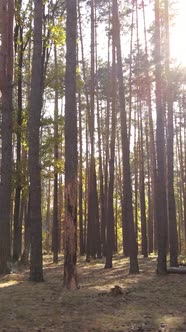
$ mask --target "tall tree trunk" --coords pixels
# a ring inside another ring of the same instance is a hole
[[[22,0],[18,0],[16,4],[19,8],[17,15],[17,22],[15,32],[17,31],[18,36],[20,44],[14,46],[18,48],[18,54],[17,52],[18,60],[18,68],[17,72],[18,78],[18,89],[17,93],[18,97],[17,104],[18,108],[17,115],[17,129],[16,134],[17,142],[16,151],[17,155],[16,166],[16,184],[15,195],[14,216],[13,251],[13,260],[16,261],[19,259],[21,253],[19,249],[22,236],[22,221],[20,218],[20,208],[22,184],[21,183],[21,147],[22,115],[22,78],[23,56],[24,51],[23,46],[23,29],[21,25],[20,18],[20,14],[22,6]]]
[[[106,114],[105,125],[106,129],[105,136],[105,141],[103,141],[103,144],[105,152],[105,158],[104,163],[105,167],[104,168],[104,175],[103,173],[104,179],[104,187],[103,191],[104,195],[103,200],[104,198],[103,213],[103,217],[101,227],[101,235],[103,250],[103,254],[105,257],[106,253],[106,237],[105,239],[106,231],[107,210],[108,186],[108,175],[109,153],[110,153],[109,149],[110,129],[110,118],[111,114],[110,109],[110,90],[108,87],[107,95]],[[108,52],[107,67],[108,79],[109,81],[110,73],[110,36],[108,36]],[[110,9],[109,11],[109,21],[110,19]]]
[[[129,140],[129,149],[130,147],[131,129],[132,110],[132,57],[133,45],[133,41],[134,23],[134,9],[135,3],[133,0],[132,9],[132,15],[131,29],[130,44],[130,52],[129,69],[129,119],[128,123],[129,127],[129,136],[128,134]]]
[[[83,152],[82,132],[82,113],[81,98],[80,93],[78,98],[79,100],[79,241],[80,255],[82,256],[85,254],[84,237],[83,216],[83,158],[82,154]]]
[[[103,172],[103,152],[102,154],[103,148],[103,139],[101,127],[101,110],[99,100],[99,92],[98,79],[96,82],[96,92],[97,112],[97,127],[98,143],[99,163],[99,192],[100,212],[100,224],[101,232],[100,239],[101,237],[102,254],[103,252],[103,248],[105,248],[105,203],[104,186],[104,182],[103,177],[104,179]],[[98,66],[97,47],[97,29],[96,31],[96,74],[97,72]]]
[[[31,246],[30,269],[30,281],[40,282],[43,281],[42,256],[42,227],[41,204],[41,179],[40,152],[40,139],[39,135],[42,101],[42,80],[43,76],[42,69],[42,13],[43,7],[42,0],[34,0],[34,44],[32,64],[31,92],[29,116],[29,121],[28,125],[29,131],[29,166],[30,188],[30,213],[31,235]]]
[[[145,181],[144,160],[144,150],[143,129],[142,108],[142,103],[141,99],[142,95],[141,91],[142,87],[142,83],[140,79],[140,65],[139,61],[140,53],[139,36],[138,17],[138,1],[136,0],[136,21],[137,41],[136,39],[137,47],[137,95],[138,93],[137,100],[137,109],[139,109],[139,148],[139,161],[140,183],[140,187],[139,185],[140,193],[140,201],[141,219],[141,223],[142,245],[142,254],[146,257],[148,256],[147,247],[147,235],[146,214],[145,193]]]
[[[157,197],[156,199],[157,203],[158,229],[158,253],[157,274],[165,274],[167,267],[166,255],[167,249],[167,210],[165,174],[165,153],[164,149],[165,145],[164,126],[164,113],[162,99],[162,74],[161,61],[160,38],[160,15],[159,0],[155,0],[155,63],[156,97],[156,105],[157,125],[156,136],[157,158],[157,164],[156,193]]]
[[[104,189],[104,185],[103,176],[104,178],[103,171],[102,149],[101,134],[100,115],[99,103],[98,96],[98,91],[97,93],[97,114],[98,132],[98,141],[99,159],[99,180],[100,198],[100,216],[101,234],[101,239],[102,251],[103,253],[103,248],[105,248],[105,200]]]
[[[182,244],[186,241],[182,242],[182,237],[180,236],[184,231],[184,213],[183,209],[184,207],[183,203],[184,189],[184,171],[183,166],[184,168],[183,161],[182,141],[181,134],[181,126],[177,127],[177,122],[180,122],[179,115],[181,115],[182,108],[181,104],[181,100],[180,99],[179,106],[179,113],[178,118],[177,120],[175,116],[176,139],[176,160],[178,160],[177,167],[177,185],[179,188],[179,192],[177,198],[177,203],[179,215],[179,249],[181,254],[182,250]]]
[[[135,230],[136,240],[138,243],[138,197],[139,195],[138,196],[139,189],[138,191],[139,179],[139,166],[138,168],[139,160],[139,138],[137,134],[137,108],[134,115],[134,195],[135,199],[134,212],[134,220]]]
[[[142,116],[141,105],[139,106],[140,108],[140,197],[141,217],[141,223],[142,243],[142,254],[144,257],[148,257],[147,237],[147,233],[146,214],[145,193],[145,181],[144,162],[144,149],[143,144],[144,146],[143,137],[143,133]]]
[[[27,200],[29,201],[26,201],[24,209],[24,249],[21,258],[21,262],[23,265],[27,265],[29,262],[30,247],[31,243],[31,232],[30,215],[30,199]]]
[[[54,263],[58,263],[59,242],[59,234],[58,205],[58,158],[59,160],[58,151],[58,89],[57,68],[57,48],[55,44],[54,49],[54,58],[55,64],[56,80],[55,95],[54,116],[54,188],[53,209],[53,222],[52,237],[52,241],[53,261]]]
[[[146,18],[146,15],[144,1],[142,1],[143,19],[144,29],[145,51],[146,59],[147,63],[146,68],[146,72],[145,72],[147,80],[147,104],[148,106],[149,124],[150,148],[150,166],[152,182],[152,197],[151,201],[153,213],[153,217],[152,215],[153,221],[148,220],[153,223],[152,233],[153,239],[152,245],[153,245],[151,250],[157,250],[157,215],[156,196],[157,198],[156,191],[156,183],[157,167],[155,143],[154,130],[152,112],[151,88],[151,81],[149,71],[150,66],[149,61],[149,56],[147,40]],[[151,224],[150,227],[152,226]]]
[[[176,127],[176,119],[175,117],[175,122],[176,142],[175,147],[176,145],[176,149],[175,151],[176,155],[175,157],[178,162],[176,164],[176,185],[178,189],[179,187],[178,193],[176,199],[176,204],[178,212],[178,221],[179,219],[178,228],[178,249],[180,254],[182,251],[182,243],[183,225],[183,213],[182,194],[182,189],[180,185],[181,180],[180,179],[180,160],[179,149],[178,130]]]
[[[10,230],[11,208],[11,190],[12,168],[12,110],[13,112],[12,96],[13,63],[13,26],[14,4],[14,0],[2,0],[0,4],[1,43],[0,48],[0,88],[2,96],[2,123],[1,128],[2,150],[1,172],[0,195],[0,274],[10,272],[7,263],[10,258]]]
[[[89,232],[90,227],[90,222],[88,222],[88,215],[87,211],[88,209],[89,183],[89,144],[88,129],[90,126],[90,103],[89,99],[88,86],[86,76],[86,70],[84,52],[84,48],[82,30],[81,15],[80,4],[80,0],[78,0],[78,11],[79,27],[80,41],[81,49],[82,65],[83,77],[85,85],[85,93],[87,110],[86,115],[86,165],[85,186],[85,199],[84,220],[84,240],[85,250],[87,253],[87,240],[89,236],[88,234]],[[88,254],[87,257],[89,261],[89,259]],[[89,247],[88,245],[88,249],[89,251]]]
[[[183,188],[184,186],[183,190],[184,206],[184,218],[185,234],[185,243],[186,241],[186,113],[185,104],[184,106],[184,181]]]
[[[107,213],[106,236],[106,259],[105,268],[112,268],[112,257],[114,246],[114,203],[113,199],[114,187],[114,172],[115,150],[115,144],[116,134],[115,136],[116,128],[116,55],[116,49],[115,44],[116,32],[115,30],[116,26],[116,22],[113,22],[116,18],[114,14],[114,5],[113,3],[112,26],[112,106],[111,133],[110,152],[109,175],[108,197],[107,202]]]
[[[149,145],[150,147],[149,140],[149,126],[147,122],[145,126],[146,136],[146,142],[147,160],[147,171],[148,187],[147,192],[148,190],[148,223],[147,221],[148,227],[148,252],[149,254],[153,252],[153,212],[152,195],[151,180],[150,163],[150,150]]]
[[[176,209],[174,189],[174,161],[173,142],[174,138],[173,117],[173,92],[174,94],[173,88],[171,84],[170,73],[170,64],[169,66],[170,58],[169,32],[169,1],[165,0],[165,23],[166,39],[165,48],[166,46],[165,53],[166,51],[165,60],[165,67],[167,83],[166,96],[167,105],[168,111],[168,127],[167,150],[167,157],[168,179],[168,212],[169,230],[170,252],[170,266],[178,266],[178,237],[177,232],[176,213]]]
[[[87,248],[88,230],[87,232],[88,226],[88,194],[89,190],[88,187],[89,165],[89,151],[88,134],[88,123],[87,119],[88,117],[86,114],[86,135],[85,133],[86,139],[85,138],[86,144],[86,152],[85,163],[86,167],[85,174],[85,201],[84,218],[84,222],[85,230],[84,235],[85,251],[87,254]]]
[[[78,287],[76,263],[77,259],[77,165],[78,161],[77,150],[77,121],[76,98],[76,48],[77,26],[76,0],[66,1],[67,18],[66,25],[66,33],[67,37],[66,42],[66,63],[65,86],[66,91],[65,94],[66,99],[65,116],[65,220],[64,231],[65,235],[64,272],[64,286],[69,289],[74,289]]]
[[[99,221],[98,202],[97,183],[96,179],[95,156],[95,141],[94,137],[95,125],[95,118],[94,120],[95,114],[94,110],[95,104],[95,45],[95,31],[94,0],[91,0],[91,66],[90,101],[90,119],[89,123],[90,141],[91,150],[90,163],[89,176],[88,199],[88,218],[87,241],[87,259],[88,261],[90,256],[95,257],[101,257],[101,245],[100,232]]]
[[[47,203],[46,201],[47,206],[46,211],[46,221],[45,225],[46,231],[46,250],[48,254],[50,250],[50,223],[51,213],[50,208],[51,192],[51,181],[50,176],[48,180],[47,192],[46,197],[47,195],[46,199]],[[49,174],[50,172],[50,167],[49,169]]]
[[[117,0],[114,0],[113,5],[114,3],[114,12],[116,23],[116,42],[117,52],[118,70],[119,92],[120,107],[121,125],[122,146],[123,168],[123,210],[125,221],[124,228],[124,235],[126,232],[126,237],[128,253],[130,257],[130,273],[138,273],[139,271],[137,256],[137,246],[135,233],[134,226],[133,214],[132,199],[132,188],[130,166],[130,160],[129,141],[127,133],[126,111],[125,106],[125,93],[123,80],[122,61],[121,51],[120,36],[120,27],[118,13],[118,5]]]

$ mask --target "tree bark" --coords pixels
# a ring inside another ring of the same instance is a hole
[[[83,155],[82,128],[82,113],[81,98],[80,93],[78,97],[79,101],[79,244],[80,254],[82,257],[85,253],[84,236],[83,217],[83,161],[82,157],[83,159],[82,153]]]
[[[91,255],[94,258],[101,257],[101,248],[100,229],[99,222],[98,201],[97,184],[95,162],[95,140],[94,136],[95,126],[95,114],[94,109],[95,105],[95,22],[94,7],[95,5],[94,0],[91,0],[91,71],[90,94],[90,119],[89,123],[90,143],[91,150],[90,161],[89,177],[88,196],[88,218],[87,241],[87,261]]]
[[[21,254],[20,250],[19,250],[22,237],[22,220],[20,219],[21,195],[22,186],[21,181],[21,147],[22,127],[21,129],[22,123],[22,97],[23,99],[22,90],[22,78],[23,56],[24,51],[23,36],[23,28],[20,21],[20,16],[22,5],[22,0],[18,0],[15,6],[19,6],[19,9],[17,13],[16,22],[15,33],[17,30],[17,36],[14,35],[14,39],[19,40],[20,44],[14,46],[17,51],[18,65],[17,63],[18,68],[17,72],[18,77],[17,98],[17,105],[18,109],[17,113],[17,117],[16,136],[17,140],[16,145],[17,143],[16,150],[17,155],[16,166],[16,184],[15,194],[14,217],[14,221],[13,244],[13,260],[16,261],[18,260]]]
[[[12,97],[13,64],[13,26],[14,4],[14,0],[2,0],[0,4],[1,39],[0,54],[0,88],[2,96],[2,123],[1,128],[2,150],[1,172],[0,195],[0,274],[8,273],[9,269],[7,265],[8,260],[10,260],[10,241],[11,207],[11,190],[12,168],[12,114],[13,110]]]
[[[57,48],[55,44],[54,47],[54,58],[55,64],[56,78],[55,95],[54,116],[54,187],[53,208],[53,219],[52,238],[53,263],[58,263],[59,243],[59,234],[58,205],[58,165],[57,165],[59,157],[58,148],[58,90],[57,69]]]
[[[127,247],[128,253],[130,257],[130,273],[139,273],[139,270],[137,256],[137,245],[135,233],[134,228],[133,211],[132,202],[132,188],[130,166],[130,160],[129,141],[127,133],[126,111],[125,106],[125,93],[123,80],[122,63],[121,49],[120,38],[120,29],[118,13],[118,5],[117,0],[114,0],[115,11],[116,27],[116,42],[117,52],[118,70],[119,92],[120,109],[121,125],[122,146],[123,168],[123,210],[125,221],[124,228],[124,234],[126,233],[125,239],[127,242]]]
[[[114,203],[113,199],[114,189],[114,167],[115,155],[116,123],[116,55],[115,38],[116,30],[115,32],[116,24],[115,19],[116,19],[114,11],[114,5],[113,3],[112,26],[112,103],[111,134],[110,150],[109,173],[109,181],[108,192],[107,209],[107,213],[106,236],[106,259],[105,268],[112,268],[112,256],[114,248]]]
[[[158,231],[158,253],[157,274],[165,274],[167,267],[166,255],[167,251],[167,205],[166,194],[165,171],[165,153],[164,149],[165,145],[164,126],[164,113],[162,99],[162,72],[161,61],[160,38],[160,15],[159,0],[155,0],[155,63],[156,97],[156,107],[157,121],[156,136],[157,158],[157,169],[156,186],[157,218],[158,223],[157,227]]]
[[[78,160],[77,151],[77,121],[76,98],[76,48],[77,26],[76,0],[72,0],[70,1],[66,1],[67,19],[66,24],[66,56],[65,93],[66,100],[65,115],[65,219],[64,232],[65,242],[64,265],[64,286],[69,289],[75,289],[78,287],[76,263],[77,259],[77,186],[77,164]]]
[[[43,76],[42,69],[42,13],[43,7],[42,0],[34,0],[34,44],[32,64],[31,94],[30,102],[29,119],[28,128],[29,126],[29,166],[30,188],[30,213],[31,235],[31,246],[30,269],[30,281],[40,282],[43,281],[42,256],[42,227],[41,204],[41,171],[39,151],[40,143],[39,134],[42,103],[42,80]]]

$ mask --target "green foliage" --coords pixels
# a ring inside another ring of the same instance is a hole
[[[59,149],[61,152],[62,141],[63,143],[63,138],[61,134],[60,133],[63,132],[64,128],[64,117],[62,116],[58,116],[58,121],[57,119],[59,133],[56,138],[54,135],[54,127],[55,123],[54,119],[50,116],[44,116],[41,121],[42,131],[41,149],[40,151],[41,157],[41,161],[42,175],[44,178],[53,177],[55,172],[60,173],[58,174],[64,173],[64,160],[60,158],[59,158],[58,162],[54,160],[54,146],[57,142],[58,147],[59,145]]]
[[[51,30],[50,40],[57,46],[61,46],[65,44],[66,35],[65,32],[64,25],[64,21],[63,17],[59,17],[55,23],[50,25],[50,32]]]
[[[57,68],[53,62],[48,66],[47,74],[45,83],[47,95],[47,99],[53,99],[54,97],[54,91],[58,90],[57,91],[60,99],[61,98],[64,96],[64,82],[65,68],[64,64],[62,60],[60,60],[57,65]]]
[[[111,98],[111,88],[112,76],[111,69],[108,69],[108,64],[107,62],[103,62],[100,60],[99,59],[99,64],[97,74],[98,84],[100,96],[104,99],[107,99],[109,95]]]

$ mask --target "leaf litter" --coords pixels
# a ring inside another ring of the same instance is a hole
[[[156,270],[156,260],[153,256],[147,259],[140,257],[139,261],[141,273],[137,275],[128,275],[129,261],[121,256],[114,257],[113,264],[113,269],[104,269],[104,264],[102,260],[85,263],[85,258],[79,258],[78,268],[80,289],[73,291],[66,290],[63,286],[63,266],[61,257],[61,263],[57,265],[52,263],[50,255],[44,256],[44,272],[45,282],[36,284],[28,281],[28,270],[19,269],[14,273],[0,278],[0,332],[28,332],[32,331],[45,332],[79,332],[182,332],[186,332],[186,275],[175,275],[157,276],[155,272]]]

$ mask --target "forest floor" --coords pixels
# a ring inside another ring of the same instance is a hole
[[[129,265],[128,259],[120,257],[116,257],[113,262],[113,269],[104,269],[103,261],[87,263],[81,258],[78,264],[78,268],[80,289],[73,291],[69,291],[63,288],[63,273],[62,262],[57,265],[52,263],[50,256],[44,256],[44,274],[45,282],[41,283],[33,283],[28,281],[28,270],[20,270],[0,278],[0,332],[22,332],[33,331],[48,332],[52,331],[77,332],[145,332],[149,331],[158,332],[173,331],[178,332],[186,332],[186,275],[169,274],[164,276],[156,276],[156,257],[146,258],[139,258],[140,271],[139,275],[128,275]],[[110,289],[116,285],[121,286],[123,295],[113,296]]]

